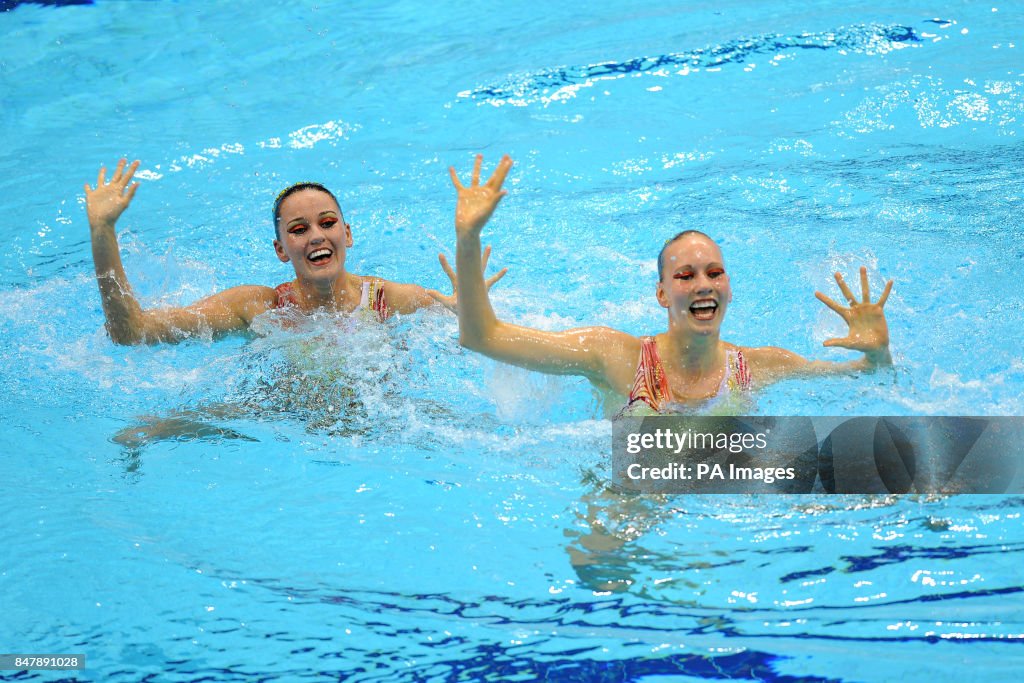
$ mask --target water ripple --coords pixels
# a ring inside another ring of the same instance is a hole
[[[470,99],[495,106],[507,105],[524,106],[539,101],[553,101],[573,96],[579,88],[591,85],[596,81],[614,79],[641,74],[668,75],[668,69],[677,69],[680,76],[701,69],[716,69],[729,64],[739,64],[758,54],[777,55],[791,49],[835,50],[845,53],[876,55],[920,43],[921,39],[911,27],[901,25],[859,24],[830,31],[808,32],[792,35],[773,33],[732,41],[721,45],[649,57],[640,57],[619,61],[610,61],[590,65],[561,67],[513,76],[503,83],[485,86],[459,93],[459,99]]]

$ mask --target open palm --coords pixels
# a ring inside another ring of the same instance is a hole
[[[883,308],[892,289],[893,279],[887,282],[882,293],[876,302],[871,301],[866,267],[861,266],[860,273],[862,296],[859,302],[839,272],[835,273],[835,279],[843,295],[849,303],[845,308],[821,292],[815,292],[816,297],[845,320],[849,328],[847,336],[825,340],[824,345],[842,347],[869,353],[883,352],[887,350],[889,342],[888,330]]]
[[[118,163],[114,173],[109,182],[105,180],[106,168],[102,166],[99,172],[95,189],[86,184],[85,188],[87,209],[87,215],[91,226],[97,227],[113,225],[131,202],[139,185],[136,183],[129,185],[139,165],[139,161],[135,161],[128,167],[126,159],[122,158]]]
[[[479,232],[489,219],[500,201],[508,192],[501,189],[513,162],[508,155],[503,156],[491,177],[486,183],[480,185],[480,175],[482,163],[482,155],[476,155],[470,186],[464,186],[460,181],[453,166],[449,169],[452,182],[457,191],[456,228],[458,234]]]

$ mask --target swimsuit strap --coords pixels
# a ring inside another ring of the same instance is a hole
[[[295,294],[292,282],[288,282],[278,285],[275,289],[277,295],[277,299],[274,308],[282,308],[286,306],[298,304]]]
[[[655,411],[659,411],[663,405],[672,401],[671,389],[653,337],[644,337],[642,341],[640,358],[627,406],[639,401],[645,403]],[[726,351],[726,366],[721,387],[717,393],[718,398],[735,391],[747,392],[751,390],[752,380],[749,367],[740,349]]]
[[[741,350],[727,351],[727,358],[726,385],[729,390],[734,391],[751,391],[752,379],[749,367],[746,362]]]
[[[642,401],[657,412],[662,404],[671,401],[671,391],[657,349],[656,340],[652,337],[643,337],[640,356],[633,385],[629,395],[628,406],[637,401]]]
[[[360,302],[356,310],[368,308],[374,312],[378,321],[382,322],[388,319],[392,312],[387,303],[381,281],[375,280],[362,281]],[[287,282],[279,285],[275,288],[277,299],[274,308],[282,308],[288,306],[298,305],[298,303],[292,282]]]
[[[386,300],[382,281],[375,279],[370,281],[368,290],[364,290],[370,303],[370,309],[375,312],[378,321],[383,322],[389,318],[392,312]]]
[[[357,309],[364,309],[369,307],[371,285],[371,281],[364,280],[361,284],[361,293],[360,302]]]

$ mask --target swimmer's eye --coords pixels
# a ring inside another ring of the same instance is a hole
[[[688,280],[692,279],[694,275],[692,271],[684,271],[675,274],[673,278],[683,280]]]
[[[709,278],[717,278],[721,276],[725,273],[724,269],[718,268],[712,268],[707,273]]]
[[[287,229],[289,234],[301,235],[308,229],[308,225],[300,223],[291,226]]]
[[[332,227],[337,224],[338,220],[333,218],[329,218],[321,221],[322,228],[327,229]]]

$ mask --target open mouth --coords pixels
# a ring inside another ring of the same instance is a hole
[[[312,252],[307,256],[308,260],[313,263],[318,265],[326,262],[330,258],[333,253],[330,249],[323,248]]]
[[[716,315],[718,308],[718,304],[713,300],[700,300],[692,304],[689,309],[695,319],[705,321],[712,320]]]

